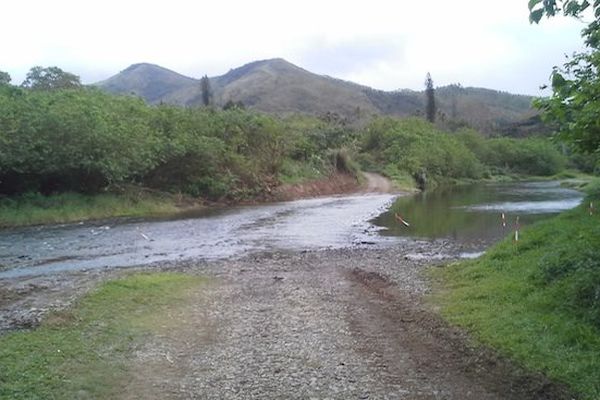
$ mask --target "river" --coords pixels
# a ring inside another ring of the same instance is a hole
[[[466,185],[446,187],[430,192],[421,193],[414,196],[398,198],[388,211],[376,217],[372,223],[383,228],[381,235],[429,239],[448,239],[460,243],[466,248],[477,254],[493,243],[520,228],[558,213],[575,207],[581,203],[583,196],[581,192],[562,187],[555,180],[545,182],[528,182]],[[398,222],[398,216],[411,226]]]
[[[575,206],[581,202],[583,196],[578,192],[560,187],[556,182],[464,186],[444,189],[418,195],[399,197],[388,194],[372,194],[321,198],[263,205],[216,209],[160,220],[122,219],[110,221],[12,229],[0,231],[0,278],[7,278],[95,268],[130,266],[158,262],[197,259],[207,260],[241,256],[252,252],[269,251],[298,251],[366,245],[392,245],[399,240],[452,240],[462,242],[475,254],[510,232],[518,215],[522,226]],[[504,211],[508,226],[502,229],[500,215]],[[399,214],[410,226],[399,223],[393,214]]]

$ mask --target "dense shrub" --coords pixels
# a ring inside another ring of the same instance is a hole
[[[549,140],[531,138],[525,139],[495,138],[488,141],[489,148],[486,159],[481,161],[491,166],[502,167],[514,172],[532,175],[547,176],[554,175],[560,171],[565,167],[566,159]]]
[[[424,173],[430,177],[441,180],[448,178],[477,178],[481,177],[482,166],[473,152],[453,135],[436,130],[434,126],[420,119],[414,118],[405,119],[377,118],[365,130],[362,147],[363,152],[372,154],[378,163],[395,165],[395,169],[405,171],[411,175],[415,175]]]
[[[462,130],[457,133],[457,138],[471,150],[483,164],[488,166],[497,171],[518,173],[531,175],[546,176],[554,175],[565,168],[567,158],[561,154],[556,146],[548,140],[537,138],[518,139],[505,137],[486,139],[478,132],[471,130]]]
[[[4,86],[0,88],[0,194],[14,194],[28,192],[48,193],[69,191],[86,192],[97,192],[112,184],[139,182],[157,188],[216,198],[235,194],[234,187],[243,191],[254,190],[277,174],[288,151],[288,144],[284,139],[283,124],[276,119],[268,116],[236,109],[221,111],[206,109],[189,109],[171,106],[149,106],[138,98],[110,95],[94,89],[34,91]]]
[[[0,193],[37,190],[47,192],[68,190],[95,191],[110,183],[122,181],[128,177],[142,173],[157,162],[158,137],[148,126],[150,110],[141,100],[110,96],[95,90],[30,91],[11,88],[0,92],[0,140],[2,144],[0,158]]]
[[[600,174],[600,154],[595,153],[589,154],[573,153],[569,154],[568,161],[571,167],[586,173],[593,174]]]
[[[294,180],[290,173],[312,177],[337,170],[357,174],[357,167],[352,160],[361,160],[367,167],[391,172],[403,179],[410,176],[431,181],[483,177],[487,168],[542,175],[553,174],[563,166],[564,160],[552,145],[542,140],[485,139],[476,132],[467,131],[451,134],[440,131],[422,119],[375,118],[362,127],[350,126],[346,120],[327,114],[321,118],[297,115],[280,118],[237,108],[218,110],[207,108],[187,108],[165,105],[151,106],[136,97],[110,95],[94,88],[42,91],[0,85],[0,196],[31,192],[51,193],[68,191],[96,193],[114,184],[137,183],[160,189],[216,199],[224,197],[235,198],[253,196],[269,190],[281,180]]]

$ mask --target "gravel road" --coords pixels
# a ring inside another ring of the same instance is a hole
[[[165,328],[136,351],[129,366],[134,376],[122,393],[122,399],[527,399],[571,399],[564,389],[539,375],[528,373],[489,350],[471,344],[467,335],[443,322],[425,301],[429,286],[422,273],[427,266],[452,261],[456,250],[446,242],[409,242],[392,248],[363,247],[309,252],[267,253],[232,260],[198,263],[177,263],[140,267],[132,270],[177,270],[211,277],[209,284],[191,295],[189,301],[164,321]],[[33,325],[50,308],[63,308],[98,282],[130,271],[112,269],[0,282],[0,292],[5,294],[0,304],[0,319],[4,319],[4,328]]]

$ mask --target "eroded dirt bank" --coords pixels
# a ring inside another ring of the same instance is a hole
[[[282,185],[276,188],[272,194],[275,200],[286,201],[319,196],[361,192],[378,193],[389,193],[393,192],[393,185],[389,179],[376,173],[362,172],[363,181],[362,185],[354,176],[347,174],[337,173],[323,179],[288,185]]]
[[[135,352],[131,362],[132,379],[122,392],[123,398],[174,399],[277,399],[281,398],[356,399],[556,399],[571,398],[563,388],[538,375],[527,373],[490,351],[471,346],[463,333],[446,325],[423,301],[429,289],[422,273],[425,266],[451,260],[455,250],[445,242],[409,242],[392,248],[357,248],[294,253],[269,253],[219,262],[169,264],[141,267],[133,270],[168,269],[210,276],[212,284],[190,295],[186,304],[165,317],[164,329]],[[114,270],[0,281],[0,314],[5,326],[30,325],[48,308],[65,306],[99,281],[127,272]]]

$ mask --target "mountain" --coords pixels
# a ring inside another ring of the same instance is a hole
[[[150,103],[158,103],[169,97],[170,94],[191,87],[198,85],[198,80],[187,77],[165,68],[156,65],[144,63],[139,64],[133,64],[118,74],[113,76],[106,80],[96,83],[95,85],[109,92],[119,94],[132,94],[143,98]]]
[[[378,112],[359,85],[311,73],[282,59],[274,59],[254,62],[233,70],[222,76],[216,78],[214,87],[216,98],[222,103],[230,100],[243,102],[246,106],[267,112],[283,113],[288,112],[301,112],[313,114],[320,114],[326,112],[333,112],[344,115],[349,115],[356,112],[357,108],[372,113]]]
[[[320,115],[327,113],[335,113],[351,118],[374,114],[402,116],[422,115],[424,106],[424,92],[407,90],[381,91],[351,82],[312,73],[280,58],[256,61],[231,70],[224,75],[210,78],[215,106],[221,106],[230,101],[241,102],[247,107],[270,113],[291,113],[296,112]],[[457,126],[468,125],[487,132],[501,131],[506,125],[517,126],[520,121],[526,120],[536,115],[530,106],[532,98],[483,88],[464,88],[458,84],[436,88],[436,96],[439,118],[450,121]],[[201,105],[200,81],[152,64],[134,64],[116,75],[95,85],[109,92],[119,94],[134,94],[153,104],[162,102],[188,106]]]

